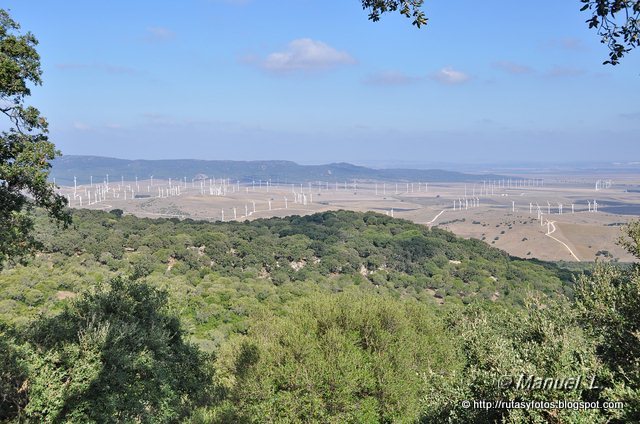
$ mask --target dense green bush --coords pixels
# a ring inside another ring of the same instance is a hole
[[[66,305],[63,312],[53,317],[37,319],[23,336],[29,353],[17,359],[21,347],[13,346],[4,334],[0,340],[3,370],[8,370],[9,379],[2,381],[12,387],[2,387],[3,393],[10,393],[7,418],[12,415],[34,422],[173,422],[188,415],[193,407],[210,401],[212,372],[206,356],[184,341],[178,318],[167,313],[167,294],[145,285],[116,278],[107,285],[99,287]],[[28,396],[28,402],[21,399]]]
[[[578,281],[576,293],[576,305],[582,324],[597,343],[597,351],[602,360],[614,374],[614,383],[605,391],[605,395],[610,398],[623,400],[627,403],[623,411],[618,411],[616,418],[626,422],[640,422],[640,264],[636,263],[630,268],[624,269],[612,264],[600,263],[590,276],[583,275]],[[622,240],[628,251],[640,259],[640,222],[635,222],[628,227],[627,232],[628,237]]]
[[[331,422],[335,423],[386,422],[415,422],[420,416],[424,407],[423,403],[432,375],[454,375],[461,367],[461,358],[442,323],[433,310],[415,301],[403,301],[377,295],[324,295],[305,300],[293,306],[284,318],[268,315],[258,318],[250,327],[247,335],[235,337],[221,349],[216,364],[220,383],[227,393],[226,401],[215,412],[230,422]]]

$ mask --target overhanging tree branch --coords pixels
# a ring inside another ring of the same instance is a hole
[[[609,59],[603,62],[603,64],[617,65],[624,56],[632,50],[640,46],[640,0],[579,0],[583,4],[580,11],[589,11],[592,15],[586,22],[590,28],[596,29],[602,43],[607,45],[609,52]],[[422,9],[424,0],[361,0],[362,8],[369,11],[369,19],[375,22],[380,20],[382,14],[392,12],[398,12],[408,18],[413,19],[412,24],[418,27],[427,24],[428,19]]]

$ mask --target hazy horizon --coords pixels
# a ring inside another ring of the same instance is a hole
[[[154,159],[143,157],[125,157],[94,155],[85,155],[63,154],[63,157],[92,157],[132,161],[181,161],[185,160],[204,161],[261,162],[271,162],[282,161],[291,162],[301,165],[325,165],[343,163],[375,169],[389,169],[393,168],[416,169],[437,169],[463,171],[496,170],[534,170],[538,171],[546,169],[566,169],[570,168],[581,169],[613,169],[640,168],[640,161],[629,160],[625,161],[551,161],[547,162],[537,161],[529,161],[517,162],[513,161],[491,162],[462,162],[458,163],[452,162],[411,160],[391,160],[378,159],[374,160],[352,161],[337,159],[322,161],[309,161],[292,159],[268,158],[251,160],[245,159],[232,159],[220,158],[206,159],[194,157],[162,157]]]

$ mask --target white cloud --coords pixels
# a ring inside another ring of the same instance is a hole
[[[518,75],[525,74],[533,73],[533,69],[529,66],[516,63],[509,61],[498,61],[493,64],[494,67],[510,74]]]
[[[587,50],[585,43],[581,40],[576,38],[568,37],[563,38],[549,40],[546,44],[546,47],[559,49],[571,51],[580,51]]]
[[[470,79],[469,75],[461,71],[456,70],[451,67],[446,67],[431,75],[432,79],[441,83],[451,85],[457,84],[461,84],[466,82]]]
[[[297,71],[311,71],[326,70],[341,65],[347,65],[356,63],[355,59],[346,52],[339,51],[330,46],[325,43],[307,38],[302,38],[291,41],[284,51],[271,53],[261,62],[261,67],[268,71],[282,73]]]
[[[164,42],[169,41],[175,38],[176,33],[165,27],[150,27],[146,29],[147,36],[146,34],[146,41],[151,42]]]
[[[619,117],[632,120],[640,120],[640,112],[636,112],[634,113],[621,113],[620,112]]]
[[[93,128],[89,125],[85,123],[78,121],[77,121],[72,124],[73,129],[80,131],[87,131],[92,129]]]
[[[548,71],[546,75],[547,77],[554,78],[577,77],[585,74],[585,70],[569,66],[556,66]]]
[[[365,83],[373,85],[390,86],[405,85],[417,82],[421,79],[420,78],[408,75],[402,72],[398,71],[385,71],[370,75],[370,76],[365,79]]]

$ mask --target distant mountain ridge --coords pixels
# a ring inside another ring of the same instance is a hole
[[[476,182],[484,180],[504,178],[503,176],[492,174],[467,174],[455,171],[414,169],[374,169],[342,162],[323,165],[301,165],[291,161],[279,160],[249,161],[180,159],[162,160],[131,160],[93,156],[67,155],[54,160],[50,178],[55,178],[58,185],[69,185],[73,183],[73,177],[77,177],[78,184],[88,183],[92,175],[95,182],[101,181],[108,174],[113,182],[123,177],[125,180],[146,179],[152,176],[159,179],[181,179],[186,177],[189,181],[197,175],[205,175],[210,178],[227,178],[244,182],[263,180],[270,180],[275,183],[298,183],[316,181],[339,182],[356,180],[360,181],[431,182]]]

